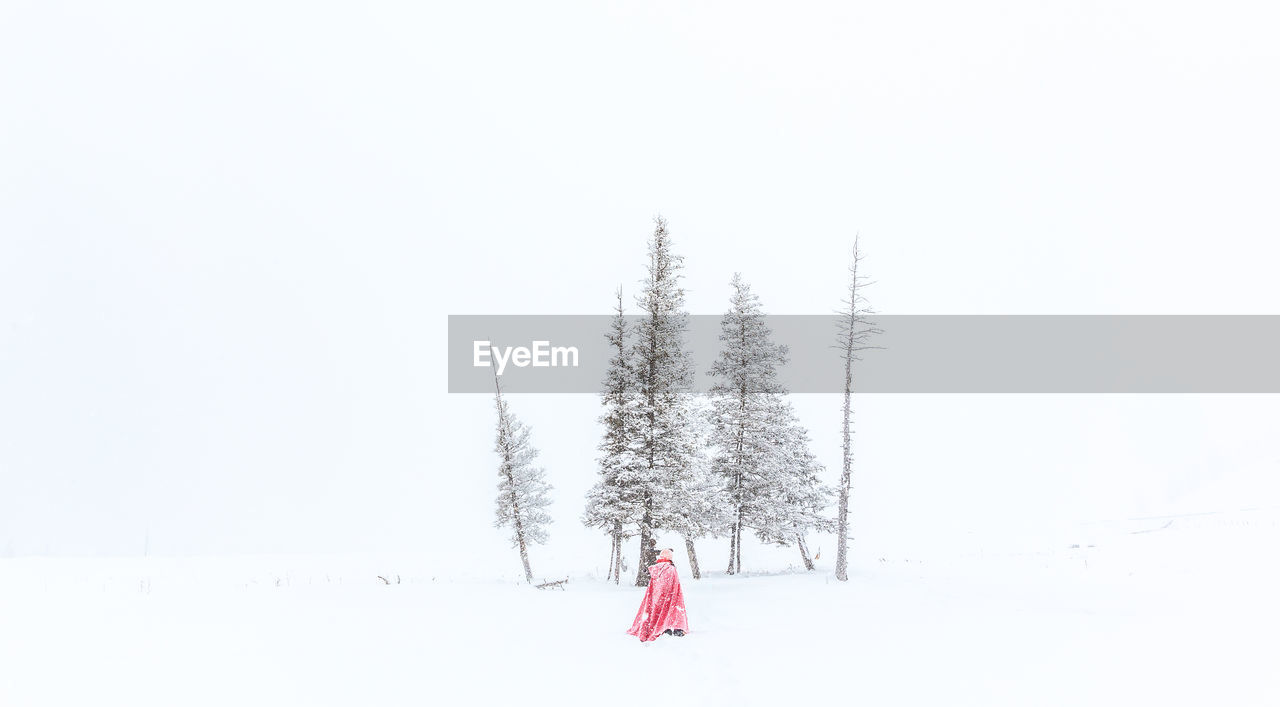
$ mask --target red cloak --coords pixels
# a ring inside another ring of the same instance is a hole
[[[631,627],[627,633],[638,637],[642,641],[652,641],[669,629],[688,631],[686,611],[681,587],[674,564],[667,560],[661,560],[649,568],[650,578],[643,600]]]

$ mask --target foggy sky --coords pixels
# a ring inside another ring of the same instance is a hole
[[[635,292],[653,216],[664,215],[686,264],[689,311],[713,315],[726,308],[731,273],[741,271],[771,313],[827,313],[839,306],[852,236],[861,234],[874,308],[886,313],[1277,313],[1279,106],[1275,9],[1265,3],[833,3],[824,5],[648,2],[642,3],[45,3],[6,2],[0,15],[0,554],[190,553],[416,549],[461,544],[452,553],[508,554],[492,523],[491,400],[445,394],[445,316],[481,313],[608,313],[615,286]],[[974,524],[1081,520],[1164,508],[1234,475],[1274,477],[1276,401],[1265,396],[870,396],[859,410],[858,529],[877,538],[933,537]],[[513,396],[513,411],[530,422],[558,494],[552,534],[561,563],[596,540],[576,522],[595,458],[591,397]],[[835,397],[800,401],[820,458],[833,470],[839,459]]]

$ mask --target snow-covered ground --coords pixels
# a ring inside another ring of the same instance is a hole
[[[1047,547],[1037,552],[971,554],[922,558],[857,556],[849,583],[835,582],[825,556],[816,572],[690,578],[687,564],[679,563],[691,617],[691,635],[644,644],[625,634],[641,592],[588,576],[571,577],[565,590],[537,590],[517,581],[460,581],[424,556],[71,559],[15,558],[0,563],[0,705],[68,705],[647,704],[660,692],[683,704],[755,704],[822,699],[836,704],[1019,705],[1280,704],[1280,624],[1274,598],[1280,594],[1276,568],[1277,515],[1274,509],[1124,521],[1081,528],[1081,547]]]

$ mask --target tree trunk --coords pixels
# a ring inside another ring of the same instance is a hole
[[[839,496],[837,522],[837,541],[836,578],[840,581],[847,581],[847,547],[849,496],[851,481],[851,432],[850,428],[851,408],[851,369],[852,361],[846,359],[846,380],[844,393],[842,443],[843,460],[842,471],[839,484]]]
[[[614,561],[616,556],[617,536],[610,532],[611,543],[609,563],[608,570],[606,574],[606,580],[612,577],[614,569]]]
[[[814,565],[812,560],[809,556],[803,535],[799,534],[797,536],[797,546],[801,554],[806,570],[810,571],[814,570]]]
[[[691,571],[693,579],[699,579],[701,578],[699,565],[693,540],[687,537],[685,539],[686,548],[691,566]]]
[[[648,565],[646,564],[647,546],[650,540],[648,527],[642,527],[639,536],[640,547],[639,556],[635,581],[635,586],[640,587],[644,587],[648,585],[649,576],[647,570]]]
[[[523,529],[518,527],[517,534],[520,554],[527,583],[531,584],[533,579],[527,552],[527,547],[523,531]]]
[[[621,563],[621,549],[623,540],[622,535],[622,525],[620,521],[615,521],[613,532],[614,543],[613,548],[614,555],[612,559],[613,574],[612,578],[617,585],[620,581]]]
[[[733,574],[733,552],[737,546],[737,527],[736,525],[728,531],[728,569],[724,570],[724,574]]]
[[[649,526],[651,519],[650,513],[646,511],[640,524],[640,549],[635,586],[642,587],[647,587],[650,579],[648,569],[656,560],[656,553],[655,543]]]
[[[857,326],[859,322],[858,309],[859,298],[858,293],[859,278],[857,268],[860,257],[855,239],[848,306],[848,329],[844,343],[844,377],[842,423],[842,470],[840,479],[837,530],[836,578],[840,581],[847,581],[847,556],[848,518],[852,460],[851,429],[851,415],[853,384],[852,367],[859,341]]]
[[[724,574],[733,574],[733,551],[737,546],[737,526],[733,526],[728,532],[728,569],[724,570]]]
[[[620,535],[614,550],[616,554],[615,558],[613,580],[616,586],[620,583],[620,576],[622,569],[622,539]]]
[[[515,486],[510,470],[507,474],[508,482],[512,488],[511,497],[513,526],[527,583],[532,583],[532,574],[528,557],[526,540],[521,517],[520,507],[514,490]]]
[[[731,532],[730,565],[730,569],[729,574],[736,574],[741,572],[741,553],[743,521],[743,513],[739,507],[737,518]]]
[[[741,563],[742,535],[742,524],[740,520],[737,527],[736,551],[735,564],[735,573],[741,573],[742,569]]]

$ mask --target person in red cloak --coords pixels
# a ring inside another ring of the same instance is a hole
[[[684,636],[688,629],[685,606],[681,587],[675,567],[671,559],[673,549],[667,548],[661,552],[655,564],[649,567],[650,579],[642,602],[628,634],[638,637],[642,642],[651,641],[664,634]]]

